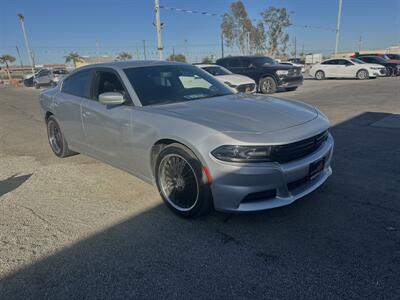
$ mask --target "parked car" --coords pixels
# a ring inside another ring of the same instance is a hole
[[[61,69],[60,70],[42,69],[41,71],[36,74],[33,80],[33,84],[35,88],[39,88],[42,86],[53,86],[57,85],[57,84],[61,78],[67,74],[68,74],[68,71]]]
[[[388,62],[393,63],[400,63],[400,59],[396,58],[391,58],[386,54],[378,53],[362,54],[356,53],[350,57],[354,58],[358,58],[365,57],[376,56],[381,58]]]
[[[29,73],[24,75],[23,80],[24,86],[28,87],[32,87],[34,84],[33,80],[34,78],[34,77],[32,73]],[[48,69],[41,68],[37,68],[33,70],[35,71],[35,77],[39,75],[41,73]]]
[[[381,57],[377,56],[362,56],[358,58],[358,59],[366,63],[378,64],[383,66],[386,67],[387,73],[386,71],[387,76],[395,76],[400,75],[400,63],[389,62]]]
[[[204,70],[209,73],[228,86],[238,92],[247,93],[252,93],[256,92],[256,84],[254,80],[246,76],[241,75],[237,74],[234,74],[222,66],[210,64],[196,64],[196,66]]]
[[[294,90],[303,83],[303,77],[301,73],[301,68],[280,64],[279,64],[272,58],[264,56],[238,56],[234,57],[227,57],[219,59],[215,62],[234,73],[250,77],[257,83],[259,92],[266,94],[271,94],[276,92],[278,88],[284,88],[287,90]]]
[[[329,59],[322,62],[318,64],[312,66],[310,70],[310,75],[314,77],[318,80],[321,80],[327,78],[356,78],[362,80],[370,78],[374,78],[378,76],[384,76],[386,73],[386,67],[377,64],[373,64],[365,63],[355,58],[349,59],[342,59]]]
[[[305,71],[305,69],[304,64],[298,64],[293,62],[287,61],[283,61],[285,62],[281,62],[280,64],[289,65],[296,67],[297,67],[301,68],[301,72],[304,73]]]
[[[386,54],[386,56],[392,60],[399,60],[400,62],[400,54]]]
[[[192,217],[206,212],[213,208],[220,211],[233,212],[257,211],[287,205],[308,194],[321,185],[332,173],[330,165],[333,149],[333,139],[328,130],[330,125],[326,116],[316,108],[302,102],[253,94],[237,94],[210,74],[194,66],[177,62],[157,61],[126,61],[84,66],[64,77],[56,87],[43,91],[38,98],[47,128],[49,144],[56,156],[63,157],[78,153],[87,154],[137,176],[157,186],[163,200],[172,211],[181,216]],[[187,79],[198,86],[186,86],[183,79]]]

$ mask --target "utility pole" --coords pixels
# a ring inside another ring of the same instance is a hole
[[[362,51],[361,50],[362,36],[360,35],[359,39],[358,48],[358,52]]]
[[[100,63],[100,52],[99,41],[100,40],[96,39],[96,51],[97,59],[97,63]]]
[[[248,55],[251,55],[250,46],[250,33],[248,30],[247,35],[247,49]]]
[[[297,56],[297,44],[296,35],[294,38],[294,54],[295,52],[294,58],[298,57]]]
[[[20,13],[16,15],[18,16],[21,25],[24,37],[26,49],[28,54],[29,61],[30,61],[33,78],[35,78],[35,68],[33,56],[32,50],[30,49],[29,42],[27,36],[25,27],[24,22],[24,16]]]
[[[144,39],[143,42],[143,52],[144,60],[147,60],[146,46],[145,41]]]
[[[186,61],[189,62],[190,62],[189,58],[188,47],[188,41],[185,37],[184,41],[184,45],[185,51]]]
[[[155,0],[155,8],[156,22],[157,40],[157,47],[159,54],[159,60],[163,60],[163,48],[162,41],[161,30],[162,24],[160,20],[160,9],[159,0]]]
[[[342,0],[339,0],[339,5],[337,21],[336,31],[336,35],[335,52],[335,56],[337,55],[339,42],[340,23],[341,19],[342,9]]]
[[[222,30],[222,27],[221,29],[221,57],[224,58],[224,34]]]

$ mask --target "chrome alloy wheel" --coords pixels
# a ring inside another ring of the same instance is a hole
[[[163,158],[159,165],[159,181],[162,193],[166,200],[176,209],[180,211],[189,211],[196,205],[199,195],[199,185],[194,170],[187,160],[177,154],[169,154]]]
[[[55,153],[60,153],[62,148],[62,138],[61,133],[59,128],[55,122],[51,120],[48,125],[49,129],[49,141],[52,148]]]

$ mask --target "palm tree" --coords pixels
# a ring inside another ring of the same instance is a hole
[[[82,62],[83,60],[83,58],[76,52],[70,52],[69,54],[65,56],[65,61],[66,63],[73,62],[74,66],[75,69],[76,67],[76,63],[78,62]]]
[[[116,58],[116,59],[121,61],[128,60],[132,59],[132,55],[126,52],[121,52]]]
[[[8,76],[8,77],[10,81],[12,80],[11,75],[9,68],[9,62],[11,63],[15,61],[16,60],[14,56],[7,54],[3,54],[5,55],[0,56],[0,63],[6,65],[6,69]]]

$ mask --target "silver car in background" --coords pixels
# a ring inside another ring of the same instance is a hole
[[[180,63],[153,61],[131,61],[84,66],[62,79],[59,85],[40,94],[40,104],[46,124],[50,146],[57,156],[64,157],[78,153],[84,153],[128,172],[157,186],[161,196],[169,208],[180,216],[191,217],[205,213],[212,209],[228,212],[244,212],[268,209],[289,204],[319,187],[332,173],[330,165],[333,148],[333,139],[328,130],[330,126],[327,117],[316,108],[301,102],[259,95],[236,94],[208,73],[194,66]]]

